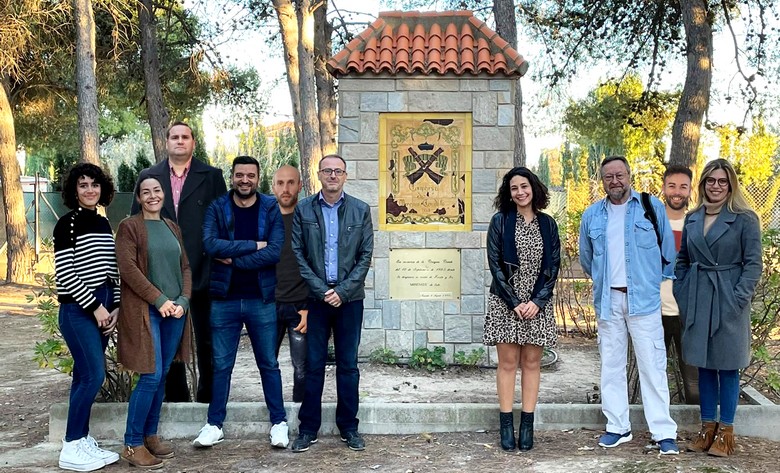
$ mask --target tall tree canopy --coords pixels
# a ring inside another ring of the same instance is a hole
[[[709,104],[713,63],[713,29],[723,28],[733,36],[736,47],[733,52],[737,69],[744,79],[742,86],[748,107],[756,101],[757,95],[753,82],[757,74],[768,80],[775,80],[777,71],[771,71],[768,63],[767,44],[777,44],[778,7],[775,3],[760,0],[668,0],[627,2],[620,0],[551,0],[543,1],[521,0],[518,8],[532,35],[540,40],[545,50],[541,58],[542,64],[534,70],[554,86],[573,77],[581,68],[592,64],[595,59],[621,65],[615,72],[616,78],[628,71],[647,70],[647,91],[651,92],[657,88],[661,74],[669,69],[671,59],[685,58],[687,65],[686,77],[672,132],[671,162],[691,166],[695,161],[699,143],[699,132]],[[744,33],[739,35],[733,27],[733,18],[741,16]],[[745,70],[748,64],[754,72]]]
[[[638,75],[629,75],[621,81],[611,80],[595,88],[583,100],[571,102],[564,113],[564,122],[568,138],[579,146],[580,152],[587,155],[587,176],[595,175],[600,161],[604,156],[619,154],[625,155],[638,179],[637,186],[645,190],[657,191],[660,187],[660,178],[666,150],[665,140],[672,122],[679,94],[664,92],[646,92]]]

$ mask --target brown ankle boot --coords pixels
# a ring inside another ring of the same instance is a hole
[[[733,426],[720,426],[720,427],[708,452],[709,455],[721,457],[727,457],[734,453],[735,449],[735,442],[733,432]]]
[[[174,451],[172,445],[168,442],[163,442],[157,434],[153,436],[144,437],[144,445],[151,454],[160,459],[169,459],[174,457]]]
[[[688,445],[687,450],[694,452],[707,452],[710,448],[714,440],[718,426],[717,422],[711,421],[713,422],[704,422],[702,425],[701,430],[697,435],[691,444]]]
[[[162,460],[152,455],[145,446],[141,445],[136,447],[126,446],[123,450],[121,456],[123,459],[127,461],[133,466],[149,469],[151,470],[160,468],[164,465]]]

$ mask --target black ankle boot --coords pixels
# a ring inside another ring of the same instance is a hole
[[[521,412],[521,421],[518,434],[518,438],[519,450],[526,451],[533,449],[533,434],[534,412]]]
[[[500,412],[500,431],[501,445],[502,449],[507,451],[514,450],[516,446],[514,435],[513,412]]]

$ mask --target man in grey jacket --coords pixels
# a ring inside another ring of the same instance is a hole
[[[336,421],[342,439],[351,450],[364,451],[365,443],[358,431],[359,373],[357,356],[363,318],[364,287],[373,252],[373,230],[369,206],[365,202],[343,193],[343,186],[347,179],[346,163],[342,157],[334,154],[326,156],[319,162],[319,178],[322,184],[322,191],[301,201],[296,208],[293,219],[292,246],[302,277],[309,284],[310,294],[307,334],[308,348],[305,391],[299,414],[299,434],[291,447],[294,452],[304,452],[316,441],[321,422],[321,403],[330,333],[333,332],[336,363],[337,400]]]

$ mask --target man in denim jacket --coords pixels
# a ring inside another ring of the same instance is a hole
[[[600,437],[599,446],[610,448],[632,440],[627,390],[626,364],[628,340],[630,335],[637,359],[644,410],[649,429],[662,454],[679,454],[676,442],[676,424],[669,414],[669,392],[666,374],[666,353],[660,303],[660,287],[662,279],[673,279],[673,262],[676,253],[673,234],[663,204],[656,197],[650,197],[658,227],[658,235],[653,224],[646,216],[639,194],[631,189],[631,175],[628,163],[624,157],[615,156],[604,159],[601,165],[601,177],[607,197],[588,207],[583,214],[580,229],[580,261],[584,271],[593,281],[594,307],[598,318],[599,348],[601,359],[601,379],[602,409],[607,420],[606,433]]]
[[[365,202],[345,194],[342,189],[347,178],[346,163],[340,155],[327,155],[319,162],[319,178],[322,184],[321,192],[303,199],[296,207],[293,219],[292,246],[302,276],[311,289],[307,327],[308,349],[305,392],[299,413],[299,434],[291,447],[294,452],[304,452],[316,441],[321,422],[321,399],[323,390],[329,338],[332,330],[334,337],[337,395],[336,423],[342,438],[351,450],[364,451],[365,443],[358,431],[359,380],[358,353],[363,317],[364,284],[373,253],[373,229],[369,206]]]

